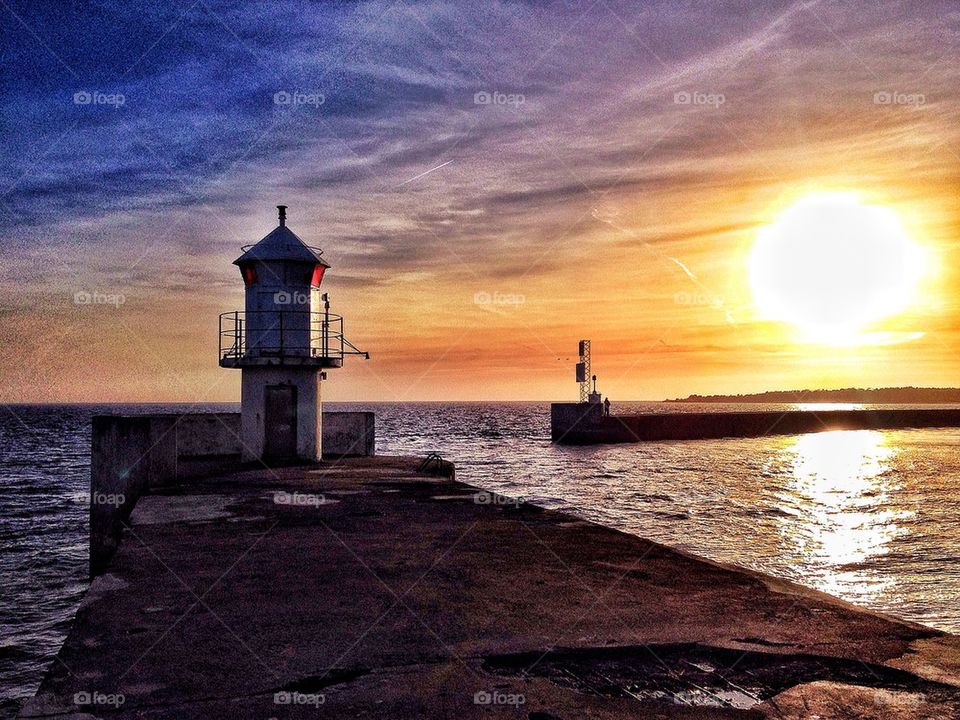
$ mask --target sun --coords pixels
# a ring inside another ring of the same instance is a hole
[[[856,344],[866,327],[902,311],[913,301],[922,272],[923,256],[921,249],[907,233],[897,213],[890,207],[865,204],[852,193],[821,193],[805,197],[792,205],[759,232],[749,258],[749,279],[755,303],[764,319],[788,323],[799,329],[805,340],[834,344]]]

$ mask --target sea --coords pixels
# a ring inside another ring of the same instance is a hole
[[[828,431],[804,435],[575,447],[553,445],[549,438],[549,403],[542,402],[324,404],[328,410],[374,410],[379,454],[438,454],[456,463],[458,480],[569,513],[718,561],[752,568],[820,590],[862,606],[956,633],[960,625],[960,429]],[[91,416],[113,412],[133,413],[239,411],[236,404],[168,405],[0,405],[0,717],[12,717],[26,697],[31,697],[65,637],[87,585],[89,459]],[[614,413],[740,409],[744,410],[795,409],[793,405],[708,405],[653,403],[614,403]]]

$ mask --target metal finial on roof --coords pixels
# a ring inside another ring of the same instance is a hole
[[[279,217],[279,226],[285,226],[286,213],[287,205],[279,205],[277,206]]]

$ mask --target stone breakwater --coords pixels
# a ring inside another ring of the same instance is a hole
[[[572,403],[554,403],[551,407],[551,437],[556,442],[567,444],[628,443],[647,441],[711,439],[729,437],[757,437],[769,435],[796,434],[834,430],[960,427],[960,409],[913,408],[897,409],[803,410],[773,411],[652,413],[604,416],[599,405]]]
[[[753,572],[719,565],[566,514],[499,497],[454,480],[451,464],[414,458],[365,457],[301,467],[235,471],[144,491],[125,522],[116,551],[94,579],[62,649],[21,717],[251,718],[520,717],[536,720],[563,718],[931,718],[960,717],[960,638],[861,610],[830,597]]]

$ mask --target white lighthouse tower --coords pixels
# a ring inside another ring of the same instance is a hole
[[[254,245],[242,248],[243,254],[233,262],[238,265],[245,285],[245,310],[220,314],[220,366],[241,369],[241,436],[244,461],[260,460],[277,464],[299,460],[319,461],[322,454],[321,382],[326,378],[325,369],[342,367],[345,354],[367,355],[343,338],[343,317],[330,314],[328,296],[320,291],[321,281],[329,265],[319,248],[308,246],[286,226],[286,206],[279,205],[279,226]]]

